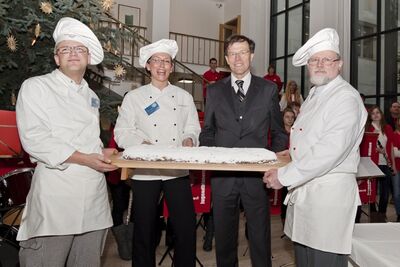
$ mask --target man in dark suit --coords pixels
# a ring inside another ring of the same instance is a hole
[[[279,105],[277,89],[276,85],[250,73],[250,67],[254,54],[255,45],[253,41],[243,35],[236,35],[229,38],[225,43],[225,57],[232,72],[230,76],[211,85],[207,89],[207,103],[205,114],[204,127],[200,135],[200,145],[205,146],[232,147],[252,147],[267,148],[268,134],[270,131],[272,143],[270,149],[276,152],[285,150],[287,146],[287,136],[284,130]],[[262,267],[271,266],[271,253],[269,200],[265,186],[262,180],[262,174],[251,172],[247,173],[239,172],[219,172],[211,179],[214,215],[217,267],[233,267],[238,266],[237,248],[238,242],[239,202],[243,205],[247,222],[251,261],[253,267]]]

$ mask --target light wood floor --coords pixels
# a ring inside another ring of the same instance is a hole
[[[272,251],[273,258],[272,263],[273,267],[279,267],[294,266],[294,256],[291,241],[286,238],[281,238],[282,232],[282,226],[279,215],[275,215],[271,217]],[[110,231],[107,238],[106,245],[102,260],[102,267],[131,267],[131,262],[122,260],[118,257],[116,244],[113,236]],[[204,266],[205,267],[216,267],[215,256],[215,251],[207,252],[203,251],[202,246],[204,231],[199,227],[197,234],[197,256]],[[239,247],[238,251],[240,267],[251,267],[248,250],[246,254],[247,242],[244,236],[244,219],[241,215],[239,239]],[[396,222],[396,216],[393,204],[389,204],[387,215],[388,221],[392,222]],[[157,250],[157,263],[165,252],[164,237],[165,233],[163,233],[163,237]],[[171,263],[170,258],[166,256],[166,258],[160,267],[170,267]],[[361,219],[361,223],[366,223],[370,219],[364,214]],[[367,211],[367,205],[362,208]]]

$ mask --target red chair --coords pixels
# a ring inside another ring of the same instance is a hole
[[[19,138],[17,126],[16,121],[16,111],[0,110],[0,155],[2,158],[19,157],[21,154],[21,149],[22,151],[21,144]]]
[[[366,132],[360,145],[360,157],[370,157],[373,162],[378,165],[379,155],[376,148],[377,148],[378,133]],[[359,189],[360,197],[362,204],[375,203],[377,191],[377,183],[376,179],[368,179],[366,180],[359,181]]]

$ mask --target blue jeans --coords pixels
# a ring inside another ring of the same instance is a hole
[[[396,213],[399,217],[400,215],[400,173],[399,171],[396,175],[392,176],[392,186],[393,190],[392,192],[395,205]]]

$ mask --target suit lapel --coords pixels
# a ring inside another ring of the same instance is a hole
[[[228,107],[230,107],[235,115],[235,117],[236,117],[238,113],[237,106],[234,102],[236,96],[232,87],[231,82],[231,78],[230,78],[228,79],[227,79],[223,89],[224,99],[226,99]]]
[[[251,107],[254,106],[253,103],[257,98],[257,94],[258,95],[260,91],[257,87],[254,77],[252,77],[249,88],[246,94],[245,107],[245,115],[250,109],[251,111]]]

